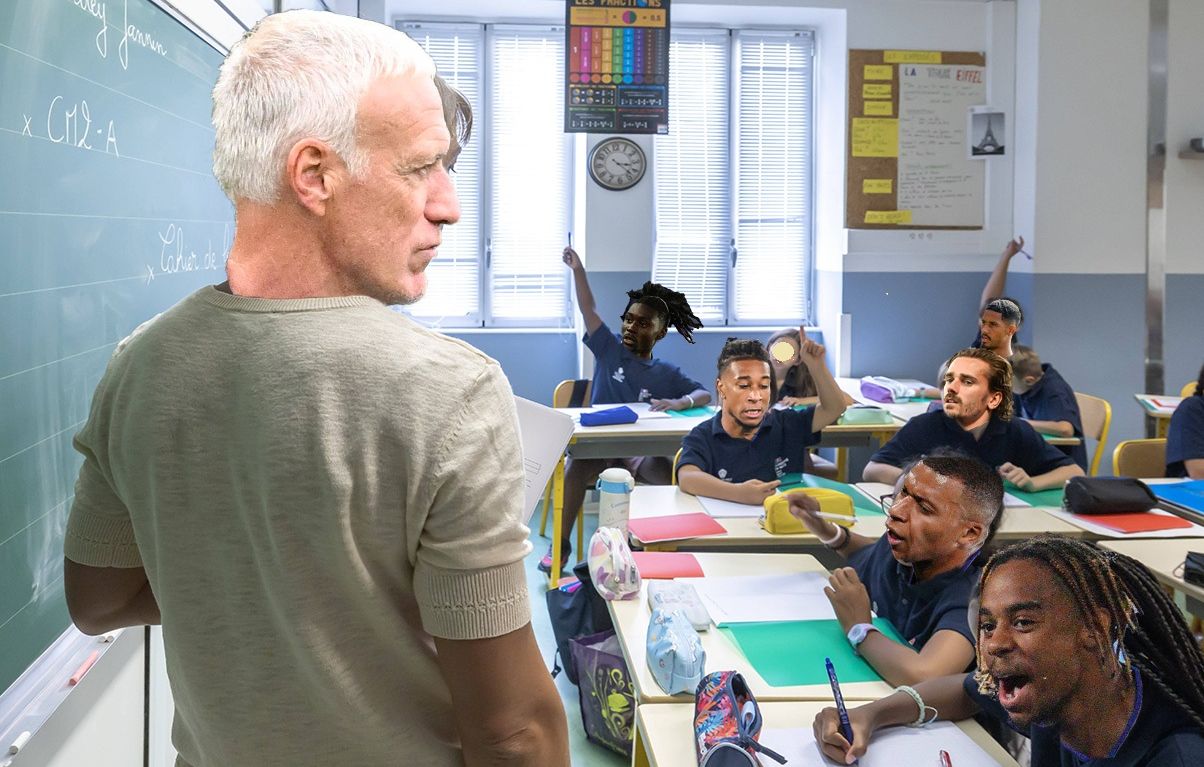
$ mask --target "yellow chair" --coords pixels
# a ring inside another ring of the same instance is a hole
[[[1194,395],[1197,382],[1195,381],[1189,381],[1180,389],[1180,396],[1185,398]]]
[[[1167,441],[1164,437],[1153,439],[1138,439],[1121,441],[1116,447],[1113,453],[1113,473],[1117,476],[1124,476],[1142,478],[1153,478],[1166,476],[1166,447]]]
[[[678,464],[684,448],[679,448],[675,454],[672,464],[671,477],[671,486],[677,486],[677,472]]]
[[[1089,463],[1088,476],[1096,476],[1099,468],[1111,422],[1111,406],[1107,400],[1091,395],[1075,392],[1075,397],[1080,413],[1084,436],[1098,441]]]
[[[567,379],[560,382],[554,389],[552,400],[552,407],[589,407],[593,382],[588,379]],[[545,537],[549,511],[551,507],[554,477],[548,483],[545,489],[543,508],[540,525],[540,535]],[[583,545],[583,526],[577,525],[577,546],[579,553]],[[558,466],[557,471],[563,470]]]

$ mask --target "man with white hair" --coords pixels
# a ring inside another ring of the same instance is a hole
[[[463,343],[424,329],[386,306],[419,299],[444,226],[460,218],[446,166],[471,119],[466,104],[435,79],[432,61],[411,39],[388,27],[335,14],[297,11],[267,17],[230,52],[214,89],[215,174],[236,207],[237,227],[224,284],[202,289],[138,330],[112,358],[75,446],[85,455],[66,532],[65,588],[72,618],[87,633],[161,621],[176,712],[172,736],[182,764],[192,767],[344,764],[355,765],[569,764],[565,715],[533,637],[523,559],[530,547],[522,515],[523,474],[513,396],[497,363]]]

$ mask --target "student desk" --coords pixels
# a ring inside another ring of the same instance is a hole
[[[634,683],[636,703],[693,702],[692,694],[672,696],[665,692],[652,676],[646,661],[646,637],[650,616],[645,581],[637,598],[607,603],[624,656]],[[771,687],[749,663],[737,647],[713,625],[708,631],[699,633],[706,655],[706,669],[711,670],[735,669],[742,673],[759,701],[782,700],[831,700],[831,690],[828,683],[779,687]],[[695,555],[705,576],[737,576],[785,574],[811,572],[828,572],[813,556],[798,554],[767,554],[703,553]],[[842,684],[842,694],[849,700],[873,700],[890,693],[894,689],[883,681]],[[806,650],[800,647],[800,659]]]
[[[1141,406],[1146,416],[1153,419],[1155,423],[1155,438],[1166,438],[1169,428],[1169,424],[1174,410],[1159,407],[1153,399],[1168,399],[1177,400],[1182,399],[1175,395],[1135,394],[1134,397]]]
[[[634,456],[674,456],[680,447],[682,439],[697,425],[711,418],[713,414],[703,416],[647,418],[628,424],[589,427],[576,423],[566,451],[568,458],[622,458]],[[832,425],[822,431],[820,446],[841,447],[867,445],[873,439],[884,441],[902,426],[901,420],[891,425]],[[552,533],[552,562],[559,562],[563,523],[564,475],[563,458],[552,475],[553,528]],[[575,417],[591,408],[563,408],[559,409]],[[558,585],[558,574],[552,573],[549,579],[551,589]]]
[[[658,705],[640,705],[636,713],[636,730],[632,764],[638,767],[697,767],[693,734],[693,706],[690,702]],[[823,708],[834,705],[829,701],[785,702],[763,702],[758,690],[754,688],[763,719],[763,728],[771,729],[802,728],[810,731],[815,717]],[[979,725],[971,718],[956,724],[992,759],[1004,767],[1018,767],[1017,762]],[[765,765],[777,765],[773,760],[763,756],[760,761]],[[938,765],[938,760],[934,758],[930,765]]]
[[[1188,551],[1204,552],[1204,539],[1142,539],[1101,541],[1100,546],[1129,556],[1139,561],[1165,586],[1184,594],[1188,611],[1198,617],[1204,617],[1204,587],[1187,583],[1177,571],[1182,565]]]
[[[735,550],[798,551],[821,548],[815,536],[808,534],[772,535],[763,530],[755,518],[719,518],[715,519],[728,534],[654,543],[645,545],[633,536],[633,543],[648,550],[665,551]],[[1013,541],[1026,539],[1045,532],[1075,538],[1086,537],[1085,531],[1069,523],[1056,518],[1038,507],[1008,507],[1004,513],[1004,518],[996,537],[996,541]],[[677,487],[640,486],[635,488],[631,497],[630,516],[635,518],[706,512],[697,497],[680,491]],[[875,539],[885,533],[885,515],[879,516],[859,517],[853,531]]]

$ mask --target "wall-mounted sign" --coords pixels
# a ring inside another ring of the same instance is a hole
[[[566,0],[566,66],[565,131],[591,133],[666,134],[668,130],[669,0]]]

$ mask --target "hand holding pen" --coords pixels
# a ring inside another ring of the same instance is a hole
[[[865,707],[845,711],[852,734],[851,739],[843,733],[838,708],[826,707],[817,715],[813,725],[813,730],[816,741],[824,755],[830,760],[839,764],[854,764],[860,756],[865,754],[873,727],[867,716]]]

